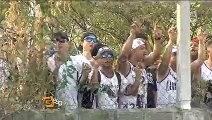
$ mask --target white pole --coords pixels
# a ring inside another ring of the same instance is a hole
[[[191,78],[190,59],[190,5],[189,1],[179,1],[177,4],[177,21],[178,37],[177,44],[178,48],[177,61],[177,73],[178,77],[177,90],[177,97],[178,107],[182,109],[191,109],[190,103],[191,101]]]

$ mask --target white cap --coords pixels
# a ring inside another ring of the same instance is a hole
[[[177,46],[173,46],[172,51],[173,52],[177,52]]]
[[[103,46],[103,47],[99,49],[96,56],[100,56],[102,53],[107,52],[113,52],[111,48],[107,46]]]
[[[142,45],[146,44],[143,42],[146,41],[142,38],[136,38],[135,40],[134,38],[132,45],[132,49],[135,49],[141,45]]]

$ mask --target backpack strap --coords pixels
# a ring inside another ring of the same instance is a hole
[[[117,76],[119,88],[118,92],[120,92],[121,84],[121,77],[120,73],[116,72],[115,71],[116,76]]]
[[[101,82],[101,75],[99,71],[98,72],[98,79],[99,85]],[[98,96],[95,96],[96,102],[96,108],[100,107],[99,106],[98,103],[99,99],[98,101]]]
[[[101,82],[101,75],[99,71],[98,72],[98,79],[99,85]]]
[[[121,77],[120,73],[116,72],[115,73],[118,80],[119,89],[118,92],[118,99],[117,100],[118,104],[118,108],[121,108],[121,104],[120,106],[119,102],[120,104],[119,100],[120,102],[119,98],[120,100],[119,92],[120,94],[121,84]]]

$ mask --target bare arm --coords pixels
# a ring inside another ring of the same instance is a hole
[[[170,40],[169,42],[166,46],[164,52],[163,56],[162,54],[162,58],[161,62],[158,67],[157,76],[158,78],[157,79],[158,81],[164,78],[168,72],[169,68],[169,64],[171,56],[171,55],[173,44]]]
[[[87,64],[86,63],[82,65],[82,75],[79,81],[79,83],[81,86],[87,84],[88,84],[89,80],[88,76],[91,71],[91,67]]]
[[[154,49],[153,47],[153,52],[150,53],[145,59],[145,65],[148,66],[153,64],[160,56],[162,48],[161,41],[155,40]]]
[[[127,86],[126,90],[126,94],[129,95],[136,96],[138,94],[138,90],[141,83],[141,73],[142,73],[140,68],[137,66],[135,70],[136,75],[135,78],[135,82],[134,83]]]
[[[94,69],[93,72],[90,83],[88,84],[93,86],[94,85],[98,85],[99,84],[98,79],[98,69]]]
[[[138,72],[135,73],[137,73],[135,78],[135,82],[134,83],[127,86],[126,93],[128,95],[136,96],[138,94],[138,90],[141,83],[141,74],[138,74]]]
[[[171,27],[173,28],[170,28],[168,32],[169,34],[169,41],[165,48],[164,54],[163,54],[161,62],[159,66],[158,67],[157,76],[157,80],[159,81],[163,79],[167,74],[169,69],[169,64],[171,57],[172,50],[173,44],[174,44],[176,40],[177,32],[176,33],[175,28]]]
[[[191,64],[191,71],[194,75],[194,73],[198,73],[199,70],[202,64],[204,63],[206,54],[205,41],[206,37],[203,33],[199,38],[199,45],[198,52],[198,56],[197,60],[193,61]]]
[[[153,52],[152,52],[145,58],[144,63],[145,61],[145,66],[147,66],[151,65],[160,57],[162,46],[162,39],[161,39],[163,34],[162,33],[162,28],[160,27],[156,27],[153,34],[154,38],[154,45]]]
[[[87,78],[89,77],[83,74],[82,75],[79,81],[80,85],[84,85],[88,83],[89,79]]]
[[[127,72],[128,72],[130,67],[128,62],[128,58],[131,50],[132,49],[132,45],[133,41],[136,37],[135,32],[135,30],[131,29],[130,35],[127,40],[124,44],[122,48],[120,56],[118,58],[118,62],[117,60],[118,66],[118,71],[125,76],[126,76]]]

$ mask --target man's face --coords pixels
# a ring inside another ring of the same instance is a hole
[[[106,52],[102,53],[99,61],[100,61],[102,66],[108,67],[112,67],[114,61],[114,57],[112,52]]]
[[[85,37],[82,43],[81,43],[83,47],[83,50],[87,51],[91,51],[93,47],[94,43],[97,43],[97,40],[95,36],[88,36],[86,37]]]
[[[197,56],[198,54],[198,43],[194,42],[192,42],[190,46],[191,50],[191,56]]]
[[[148,52],[146,48],[146,45],[140,45],[140,46],[132,50],[132,54],[137,57],[136,59],[142,60],[147,56]]]
[[[68,41],[64,40],[57,40],[56,43],[56,48],[58,51],[59,52],[64,53],[68,53],[70,49],[70,45],[69,45]]]

